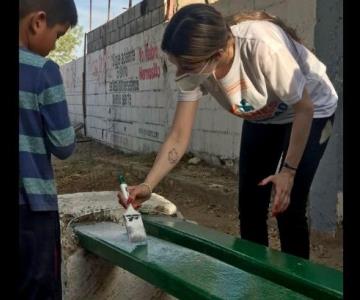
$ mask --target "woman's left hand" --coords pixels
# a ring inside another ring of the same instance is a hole
[[[273,183],[272,195],[274,195],[274,200],[272,210],[272,216],[276,216],[276,215],[285,211],[288,207],[290,203],[290,195],[293,185],[294,180],[295,172],[288,170],[283,169],[281,172],[275,175],[272,175],[262,180],[259,184],[260,186],[264,186],[271,182]]]

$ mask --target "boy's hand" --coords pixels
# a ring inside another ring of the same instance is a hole
[[[119,204],[123,206],[126,209],[130,203],[133,205],[134,209],[137,209],[141,207],[141,203],[150,198],[151,196],[147,187],[143,185],[139,185],[135,186],[129,186],[128,189],[129,193],[129,197],[127,201],[120,191],[117,195],[118,196],[118,200]]]

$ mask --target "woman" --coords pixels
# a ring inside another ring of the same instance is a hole
[[[165,30],[161,47],[171,62],[177,66],[176,81],[180,91],[176,111],[171,130],[160,150],[152,168],[143,183],[129,188],[131,197],[136,205],[149,198],[152,190],[177,163],[185,152],[189,143],[199,101],[204,93],[209,93],[229,112],[244,119],[242,131],[239,165],[239,213],[241,238],[268,246],[267,223],[267,214],[272,194],[273,198],[272,214],[277,217],[282,251],[305,258],[309,258],[309,233],[306,215],[307,198],[317,167],[326,147],[333,123],[338,97],[326,73],[326,68],[300,41],[293,30],[284,25],[279,19],[262,12],[254,12],[238,17],[237,24],[229,27],[220,13],[207,4],[194,4],[182,8],[172,18]],[[123,198],[119,193],[119,202],[126,206]],[[282,156],[279,172],[276,168]]]

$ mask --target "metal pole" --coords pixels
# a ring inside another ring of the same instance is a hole
[[[87,136],[86,116],[86,63],[87,45],[87,35],[85,32],[84,41],[84,46],[83,65],[83,76],[82,95],[83,114],[84,128],[84,136]]]
[[[132,0],[129,0],[129,8],[133,7],[132,6]]]
[[[89,27],[89,31],[91,31],[92,27],[92,0],[90,0],[90,18]]]
[[[108,16],[107,21],[111,20],[110,19],[110,8],[111,0],[108,0]]]

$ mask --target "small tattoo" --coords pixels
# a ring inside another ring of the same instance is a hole
[[[171,164],[176,164],[178,161],[178,154],[175,148],[173,148],[168,154],[168,159]]]

